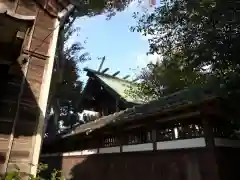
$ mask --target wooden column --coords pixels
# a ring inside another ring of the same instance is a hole
[[[102,131],[98,132],[96,137],[97,141],[97,152],[99,155],[100,149],[101,148],[103,144],[103,140],[104,136],[102,132],[100,132]]]
[[[152,137],[153,147],[153,151],[156,151],[157,149],[157,131],[158,130],[154,129],[152,131]]]
[[[39,94],[39,98],[38,101],[40,113],[37,119],[38,121],[34,140],[33,141],[32,151],[31,164],[32,164],[30,172],[32,174],[36,174],[37,166],[39,158],[41,147],[43,137],[44,123],[47,105],[47,103],[49,92],[52,75],[53,67],[54,66],[55,54],[56,49],[59,30],[59,25],[60,23],[58,19],[54,18],[48,16],[42,12],[38,14],[38,17],[36,21],[36,26],[39,25],[38,28],[40,29],[41,24],[45,17],[45,24],[48,24],[49,28],[51,31],[47,33],[43,37],[43,38],[47,38],[45,37],[50,34],[50,36],[48,40],[49,42],[47,46],[47,43],[43,44],[43,46],[45,46],[46,53],[48,57],[45,61],[45,65],[42,78],[42,82]],[[42,51],[42,53],[44,49],[43,47]]]
[[[203,117],[202,121],[203,125],[204,136],[207,148],[214,149],[215,143],[214,145],[214,140],[213,127],[211,123],[210,124],[210,119],[206,118],[208,117]]]
[[[213,180],[220,180],[220,176],[218,166],[217,160],[217,156],[215,150],[214,138],[213,129],[213,121],[207,114],[203,114],[202,117],[203,128],[204,132],[204,136],[206,144],[206,148],[208,157],[208,163],[212,164],[211,165],[211,171],[210,178]]]
[[[119,112],[120,111],[119,106],[119,99],[116,99],[116,112]]]
[[[117,131],[116,135],[117,133],[118,144],[120,148],[120,153],[124,152],[123,151],[123,148],[122,148],[124,140],[122,128],[118,128],[122,130],[117,130]]]
[[[21,68],[21,74],[24,80],[21,86],[21,90],[17,99],[17,110],[15,110],[10,114],[17,113],[12,126],[12,130],[7,130],[11,135],[8,145],[3,145],[8,147],[8,152],[6,156],[5,164],[7,171],[15,170],[16,165],[19,167],[21,172],[36,174],[37,167],[43,133],[43,128],[47,102],[51,79],[59,27],[59,21],[56,16],[54,16],[42,8],[46,6],[45,1],[39,3],[44,6],[39,6],[39,4],[32,0],[28,0],[29,2],[25,4],[24,0],[19,0],[10,2],[9,0],[0,0],[0,6],[1,13],[9,19],[11,19],[11,23],[6,24],[6,28],[17,28],[18,32],[17,37],[23,38],[23,25],[30,27],[31,31],[30,33],[26,33],[22,47],[22,51],[21,54],[27,56],[27,62],[24,67]],[[15,96],[19,94],[14,91]],[[13,72],[17,72],[14,68]],[[8,89],[12,91],[12,87]],[[10,27],[12,23],[14,26]],[[0,158],[0,165],[2,162]]]

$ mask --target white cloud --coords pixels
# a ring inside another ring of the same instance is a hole
[[[146,7],[150,7],[150,1],[148,0],[135,0],[131,2],[130,3],[128,7],[130,8],[133,7],[140,7],[141,8]]]
[[[144,41],[147,41],[153,37],[152,35],[147,34],[146,36],[142,35],[141,35],[140,39]]]
[[[160,61],[162,60],[162,56],[157,54],[149,55],[143,54],[141,54],[137,56],[136,61],[137,65],[139,68],[143,68],[147,66],[147,64],[152,63],[150,62],[155,63],[157,63],[155,62]]]
[[[135,1],[131,1],[127,8],[123,11],[125,12],[132,13],[141,11],[139,2],[137,1],[139,0],[133,0]]]
[[[129,12],[131,13],[138,12],[139,14],[140,15],[144,13],[151,12],[154,10],[154,7],[151,7],[150,4],[150,0],[133,0],[135,1],[131,1],[127,8],[126,7],[125,12]]]
[[[137,7],[138,5],[138,1],[136,0],[132,1],[131,1],[128,7],[128,8]]]

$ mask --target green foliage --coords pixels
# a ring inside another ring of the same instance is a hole
[[[80,2],[79,0],[74,0],[70,1],[76,6],[76,13],[73,15],[78,16],[85,16],[83,15],[93,16],[101,13],[105,13],[107,18],[109,18],[115,15],[117,11],[121,11],[125,9],[125,8],[132,0],[120,0],[122,1],[116,0],[90,0],[83,2],[84,1]],[[140,1],[142,0],[138,0]],[[88,3],[85,3],[86,2]]]
[[[146,103],[152,100],[157,99],[157,98],[154,92],[153,92],[151,87],[150,87],[142,81],[142,82],[137,84],[135,87],[130,86],[124,91],[126,92],[124,92],[126,96],[131,97],[131,98],[136,100],[139,99]]]
[[[54,118],[50,118],[55,122],[53,123],[48,123],[57,127],[58,121],[62,120],[64,121],[64,125],[70,128],[78,122],[76,114],[79,110],[79,102],[81,94],[82,86],[82,82],[78,79],[80,79],[79,72],[79,64],[86,61],[90,59],[87,52],[83,52],[84,48],[80,42],[75,42],[69,46],[67,46],[67,43],[72,36],[80,32],[80,28],[73,28],[73,23],[77,17],[86,16],[93,16],[102,13],[104,13],[108,19],[113,16],[118,11],[122,11],[133,0],[124,0],[120,1],[112,0],[91,0],[87,1],[71,0],[71,2],[75,7],[74,11],[68,15],[69,16],[61,27],[59,32],[58,41],[55,59],[55,65],[52,77],[49,100],[48,105],[48,109],[53,107],[54,111]]]
[[[147,12],[143,15],[139,17],[135,12],[134,16],[138,22],[136,26],[131,28],[132,31],[136,31],[149,36],[149,54],[161,54],[163,58],[162,64],[147,68],[147,75],[142,81],[149,91],[149,87],[153,87],[150,92],[153,90],[153,94],[159,95],[175,91],[193,84],[197,84],[210,86],[217,93],[221,93],[220,95],[228,96],[229,102],[224,103],[225,111],[229,111],[229,119],[239,119],[238,104],[240,97],[239,91],[240,87],[240,61],[238,60],[240,45],[240,11],[237,10],[240,8],[240,0],[231,1],[225,0],[199,0],[195,1],[181,0],[162,0],[160,6],[155,8],[154,12]],[[205,66],[209,67],[208,71],[205,71]],[[176,53],[181,57],[174,57]]]
[[[166,58],[166,56],[160,64],[159,62],[155,64],[151,63],[146,66],[148,67],[143,68],[139,76],[140,83],[138,84],[138,88],[130,88],[128,94],[135,98],[138,97],[145,101],[149,101],[155,99],[157,99],[161,97],[175,92],[185,88],[191,85],[204,85],[207,81],[208,74],[197,70],[191,69],[187,67],[184,67],[184,63],[182,61],[182,56],[176,53],[171,56],[172,57]]]
[[[170,57],[173,52],[177,51],[183,53],[183,61],[187,68],[195,70],[201,70],[205,66],[211,66],[211,75],[220,81],[228,87],[233,88],[238,88],[238,84],[240,68],[240,61],[238,61],[238,54],[240,35],[240,13],[238,10],[240,6],[239,0],[232,1],[212,0],[186,1],[188,0],[163,0],[158,8],[157,7],[153,13],[147,13],[140,17],[138,17],[138,25],[132,28],[133,31],[138,31],[145,35],[150,35],[153,37],[149,39],[149,53],[156,53],[161,54],[165,57]]]
[[[64,33],[64,37],[63,41],[59,40],[57,48],[57,52],[55,58],[55,65],[52,77],[51,85],[50,89],[49,108],[53,107],[54,111],[54,115],[52,115],[57,117],[55,118],[50,118],[50,120],[56,121],[56,118],[58,121],[63,120],[65,126],[70,128],[77,123],[78,119],[76,118],[72,118],[71,112],[77,112],[82,89],[82,82],[80,81],[79,70],[78,65],[90,59],[89,58],[88,53],[84,52],[84,49],[81,43],[77,41],[67,46],[68,41],[75,35],[76,35],[80,32],[80,28],[76,27],[72,28],[72,24],[74,21],[74,19],[70,17],[68,22],[64,25],[63,29]],[[49,125],[57,127],[55,128],[51,127],[50,129],[55,129],[56,133],[58,130],[58,122],[53,122],[55,123],[50,122]],[[61,80],[59,79],[61,75]]]
[[[51,174],[50,178],[46,179],[42,177],[41,178],[41,173],[46,170],[47,170],[48,166],[47,164],[41,164],[41,162],[38,166],[37,170],[37,174],[36,176],[30,175],[32,174],[21,173],[19,168],[16,165],[16,170],[11,172],[6,173],[6,175],[0,179],[7,180],[22,180],[22,179],[27,177],[28,179],[29,180],[62,180],[65,178],[61,177],[61,171],[54,169],[53,170],[51,173]]]

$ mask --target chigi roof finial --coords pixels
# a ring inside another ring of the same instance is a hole
[[[101,61],[100,65],[98,69],[98,71],[99,73],[102,68],[104,62],[106,58],[105,56],[99,58],[97,59],[101,59]]]

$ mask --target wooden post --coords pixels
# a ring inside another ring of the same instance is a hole
[[[116,112],[119,112],[120,108],[119,110],[119,99],[116,99]]]
[[[209,119],[208,119],[205,117],[204,116],[202,120],[203,126],[204,136],[206,144],[207,147],[213,149],[215,145],[214,140],[213,128],[211,123],[209,123]]]
[[[157,131],[158,130],[154,129],[152,131],[152,139],[153,147],[153,151],[156,151],[157,149]]]
[[[123,139],[123,134],[122,130],[118,130],[117,133],[118,144],[120,148],[120,153],[124,152],[123,151],[122,144],[123,146],[124,137]],[[121,129],[120,127],[119,129]]]
[[[103,137],[103,133],[98,132],[97,135],[97,154],[99,154],[100,150],[100,148],[102,148],[103,141],[104,135]]]
[[[204,115],[202,117],[203,128],[205,141],[206,143],[206,147],[208,154],[209,158],[208,160],[211,165],[211,178],[214,180],[220,180],[220,176],[218,166],[216,154],[215,149],[214,137],[213,130],[213,124],[209,122],[213,122],[208,116]]]
[[[53,37],[48,51],[49,57],[48,61],[45,67],[45,70],[43,78],[42,83],[39,100],[39,107],[41,111],[39,118],[38,124],[33,146],[32,148],[33,150],[31,161],[32,166],[31,167],[30,173],[34,175],[36,175],[38,162],[42,143],[44,123],[47,105],[47,102],[49,93],[50,85],[54,63],[55,54],[57,43],[59,28],[60,21],[57,19],[55,19],[55,28],[53,32]]]

